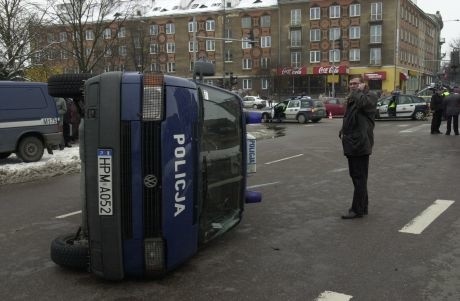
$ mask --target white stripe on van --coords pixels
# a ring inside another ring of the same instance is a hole
[[[50,117],[52,118],[44,118],[37,120],[16,121],[8,122],[0,122],[0,129],[6,128],[27,127],[32,126],[53,125],[58,124],[59,118],[55,117]]]

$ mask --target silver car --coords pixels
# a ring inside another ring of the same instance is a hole
[[[267,106],[267,101],[256,96],[245,96],[243,99],[243,107],[246,108],[250,108],[259,109],[263,108]]]
[[[319,100],[303,98],[299,99],[292,99],[286,100],[276,105],[269,111],[263,112],[261,117],[264,122],[271,122],[272,120],[283,121],[296,121],[300,123],[305,123],[311,121],[315,123],[319,121],[326,116],[326,110],[323,102]]]

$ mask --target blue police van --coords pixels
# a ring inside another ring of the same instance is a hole
[[[45,148],[51,155],[53,149],[57,148],[62,138],[62,128],[59,124],[59,117],[54,99],[48,93],[47,83],[6,81],[0,81],[0,159],[4,159],[14,153],[25,162],[33,162],[38,161],[42,158]]]
[[[77,233],[59,236],[51,243],[51,257],[58,265],[77,268],[84,268],[106,279],[119,280],[128,277],[161,276],[177,267],[196,253],[200,247],[236,226],[241,220],[245,203],[261,201],[261,193],[246,191],[247,165],[255,162],[255,140],[251,139],[247,143],[246,116],[243,111],[241,98],[232,92],[196,81],[160,74],[110,72],[90,78],[85,82],[83,142],[80,148],[82,163],[83,218],[81,227]]]

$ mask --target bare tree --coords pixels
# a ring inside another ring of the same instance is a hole
[[[29,31],[29,28],[38,26],[42,23],[45,11],[40,11],[35,5],[28,1],[24,0],[0,0],[0,79],[12,79],[23,76],[23,72],[29,63],[30,59],[38,50],[32,46],[31,41],[35,39],[34,34]]]
[[[133,1],[111,0],[62,0],[56,3],[52,0],[53,5],[50,11],[50,15],[55,23],[60,24],[71,40],[67,43],[59,43],[59,48],[67,53],[74,56],[80,72],[85,73],[90,72],[99,64],[101,60],[116,44],[118,33],[126,19],[130,16],[133,9]]]

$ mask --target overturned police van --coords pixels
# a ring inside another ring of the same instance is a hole
[[[261,193],[246,191],[247,173],[255,169],[255,139],[248,138],[246,131],[246,116],[242,108],[242,100],[238,95],[218,87],[205,84],[200,80],[192,80],[160,74],[146,74],[135,72],[108,72],[84,80],[84,98],[75,84],[73,88],[76,98],[84,102],[84,121],[80,129],[81,134],[80,153],[82,164],[81,178],[82,220],[81,226],[76,233],[59,236],[51,244],[51,258],[58,265],[71,268],[86,269],[106,279],[119,280],[128,277],[139,277],[160,276],[177,267],[197,252],[200,247],[236,226],[241,220],[245,203],[260,202]],[[211,75],[213,71],[209,64],[197,62],[196,74]],[[59,75],[49,80],[55,83],[62,81]]]

